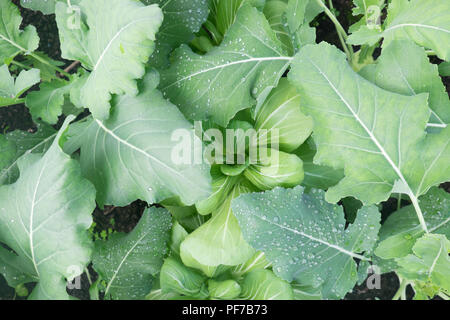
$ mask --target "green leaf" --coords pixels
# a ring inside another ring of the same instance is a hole
[[[259,135],[258,140],[259,145],[270,146],[272,141],[276,141],[281,151],[291,152],[300,147],[312,133],[313,123],[312,118],[304,115],[300,109],[300,105],[301,99],[295,87],[290,84],[286,78],[282,78],[277,87],[273,90],[259,110],[257,110],[255,120],[255,129],[258,131],[263,130],[267,130],[266,132]]]
[[[289,55],[293,54],[294,50],[290,33],[289,34],[288,30],[285,25],[285,20],[284,16],[286,12],[287,8],[287,2],[282,0],[268,0],[265,5],[263,12],[273,30],[282,44],[284,49]]]
[[[354,72],[346,62],[344,54],[336,48],[325,43],[304,47],[294,59],[290,79],[299,89],[303,99],[302,110],[313,117],[315,124],[314,140],[317,145],[318,151],[314,160],[316,164],[345,169],[345,178],[337,185],[329,189],[326,196],[326,200],[334,203],[347,196],[352,196],[367,204],[378,203],[387,199],[392,192],[400,192],[408,194],[413,201],[417,202],[417,198],[428,191],[430,187],[450,180],[450,128],[443,129],[439,134],[425,134],[425,129],[431,113],[426,101],[428,95],[404,96],[386,91],[369,82]]]
[[[353,0],[354,6],[356,6],[352,9],[352,13],[354,16],[363,15],[365,16],[369,14],[368,10],[370,6],[376,6],[382,9],[384,4],[385,0]],[[365,21],[369,18],[365,17]]]
[[[376,67],[370,72],[375,76],[374,83],[381,88],[397,93],[410,96],[417,95],[421,93],[429,93],[429,105],[432,110],[431,120],[432,124],[441,126],[450,123],[450,100],[438,72],[437,65],[431,64],[424,49],[416,45],[412,42],[404,40],[395,40],[383,49],[381,55],[377,60]]]
[[[450,41],[450,15],[447,13],[450,12],[450,2],[437,0],[413,0],[409,1],[405,0],[397,0],[392,2],[389,8],[388,16],[383,34],[385,39],[383,45],[388,45],[392,40],[399,39],[410,39],[422,46],[434,50],[441,59],[446,60],[450,60],[450,47],[447,45]]]
[[[267,152],[268,156],[263,162],[252,164],[245,170],[244,175],[253,185],[262,190],[269,190],[277,186],[287,187],[293,187],[298,185],[302,182],[304,177],[303,164],[302,160],[298,156],[273,149],[269,149]]]
[[[37,69],[32,69],[28,71],[22,70],[16,79],[12,77],[6,64],[0,67],[0,107],[7,106],[19,103],[19,99],[22,94],[29,89],[35,84],[40,82],[40,71]]]
[[[34,299],[65,299],[70,298],[66,292],[66,279],[71,280],[82,273],[85,267],[89,262],[92,249],[91,244],[87,231],[92,222],[91,212],[95,209],[95,189],[89,182],[81,177],[81,171],[78,163],[63,152],[60,146],[62,136],[66,130],[69,123],[73,118],[69,116],[49,150],[41,156],[36,154],[28,154],[20,158],[18,162],[20,177],[15,184],[0,187],[0,242],[15,251],[13,255],[3,247],[0,252],[1,260],[7,259],[14,268],[29,280],[38,283],[30,297]]]
[[[322,296],[320,290],[320,286],[319,288],[315,288],[307,286],[303,286],[296,283],[292,283],[291,285],[293,292],[295,301],[296,300],[321,300]]]
[[[232,273],[235,276],[240,277],[245,274],[251,271],[256,270],[269,268],[271,265],[271,263],[267,261],[267,260],[263,252],[256,252],[253,256],[253,257],[248,260],[244,263],[240,265],[233,268]]]
[[[37,49],[39,44],[39,39],[35,26],[28,26],[21,30],[19,29],[22,22],[22,18],[20,15],[19,9],[10,1],[0,1],[0,10],[1,14],[0,21],[0,65],[8,59],[14,58],[18,53],[28,54]]]
[[[444,77],[449,77],[450,75],[450,62],[444,62],[440,64],[439,65],[439,74]]]
[[[289,29],[293,32],[297,31],[304,22],[305,18],[306,9],[309,4],[310,0],[289,0],[288,3],[286,13],[286,17]]]
[[[154,48],[155,35],[162,22],[162,12],[156,5],[146,6],[137,1],[127,0],[99,0],[95,1],[82,0],[79,6],[81,17],[73,23],[71,9],[64,3],[59,1],[56,5],[56,16],[61,42],[62,57],[69,60],[80,60],[85,68],[91,71],[82,89],[81,98],[84,105],[89,108],[95,118],[104,120],[109,117],[111,94],[125,94],[136,97],[138,90],[135,79],[142,78],[145,72],[145,65]]]
[[[164,261],[161,271],[160,282],[162,293],[170,293],[172,292],[195,298],[205,299],[209,295],[206,287],[206,283],[207,278],[196,271],[183,265],[177,258],[170,257]]]
[[[210,296],[214,299],[219,299],[228,300],[237,298],[241,292],[241,287],[236,281],[232,280],[217,281],[212,279],[208,280],[208,289]]]
[[[11,184],[16,181],[19,176],[18,162],[21,156],[33,153],[43,153],[49,149],[56,135],[55,131],[51,126],[43,124],[37,124],[37,131],[33,133],[18,130],[8,133],[4,136],[0,136],[0,148],[2,151],[0,154],[0,185],[7,184]]]
[[[241,110],[249,108],[256,103],[260,106],[278,82],[289,64],[290,58],[286,56],[281,44],[262,13],[255,8],[245,5],[239,9],[235,22],[228,31],[221,46],[216,47],[204,55],[198,55],[185,45],[176,50],[172,58],[174,62],[168,70],[162,72],[160,88],[168,98],[180,108],[187,118],[194,120],[201,120],[210,119],[223,127]]]
[[[96,241],[93,257],[93,265],[95,269],[106,283],[105,296],[109,298],[123,300],[135,300],[142,299],[151,291],[153,278],[158,274],[163,263],[163,260],[168,251],[168,245],[170,237],[171,221],[171,215],[166,209],[152,207],[146,210],[138,224],[132,232],[128,234],[120,233],[115,233],[110,236],[108,240],[104,240]]]
[[[168,198],[179,197],[183,204],[190,205],[209,196],[211,189],[208,164],[195,164],[191,157],[197,154],[200,147],[191,125],[175,107],[163,98],[161,93],[155,89],[159,81],[157,72],[150,72],[142,82],[141,92],[137,97],[121,96],[114,100],[110,119],[103,121],[90,118],[86,121],[72,126],[69,133],[73,138],[64,146],[70,154],[81,148],[81,165],[84,176],[91,180],[97,189],[97,201],[101,206],[108,205],[125,206],[138,199],[144,200],[150,203],[156,203]],[[180,147],[189,157],[186,162],[178,159],[176,151]],[[171,136],[178,131],[183,134],[181,143]]]
[[[189,43],[194,37],[194,33],[198,32],[208,17],[209,12],[207,0],[141,0],[145,5],[154,4],[158,4],[162,10],[164,17],[163,22],[156,37],[156,42],[155,51],[150,59],[149,64],[156,68],[164,68],[169,66],[169,54],[183,43]]]
[[[375,252],[376,255],[384,259],[390,259],[403,257],[410,253],[415,243],[424,233],[417,218],[414,207],[411,205],[398,210],[388,217],[380,230],[380,242]],[[429,232],[450,236],[450,194],[436,187],[430,190],[427,194],[419,198],[425,222],[426,222]]]
[[[352,14],[355,16],[362,16],[360,20],[349,27],[350,33],[354,30],[358,30],[362,26],[367,26],[373,29],[378,29],[382,27],[378,25],[381,19],[382,11],[385,5],[385,0],[352,0],[355,6],[352,10]]]
[[[221,265],[230,266],[238,265],[247,261],[254,254],[254,250],[247,244],[242,235],[241,230],[231,208],[231,200],[236,197],[242,192],[247,190],[241,186],[236,186],[224,202],[212,213],[212,218],[192,233],[188,235],[181,245],[181,257],[185,265],[192,267],[197,267],[199,263],[204,266],[213,267],[217,267]]]
[[[61,68],[66,64],[63,62],[51,59],[46,53],[35,51],[33,56],[26,56],[24,61],[22,63],[30,67],[33,67],[40,70],[40,77],[43,82],[49,82],[56,79],[60,79],[56,73],[55,67]]]
[[[416,242],[413,248],[413,253],[405,257],[397,259],[396,260],[400,267],[398,271],[400,275],[404,276],[408,279],[414,280],[429,281],[450,293],[450,260],[449,256],[450,250],[450,242],[444,235],[426,234]]]
[[[27,95],[26,100],[26,105],[29,109],[34,119],[41,119],[50,124],[56,124],[60,115],[63,113],[63,107],[65,100],[65,96],[69,94],[73,84],[60,80],[53,80],[55,81],[42,83],[39,91],[34,91]]]
[[[48,15],[49,14],[54,14],[55,12],[55,6],[57,2],[67,2],[67,0],[20,0],[20,3],[22,7],[30,9],[36,11],[40,11],[44,14]],[[70,0],[71,5],[77,5],[82,0]]]
[[[355,32],[351,34],[348,38],[347,42],[350,44],[357,45],[357,44],[364,45],[373,46],[377,44],[380,40],[382,38],[383,34],[379,29],[375,28],[369,28],[368,26],[364,25],[363,25]]]
[[[180,254],[180,246],[188,234],[188,233],[179,222],[175,220],[172,227],[171,238],[170,246],[171,252],[171,253],[175,254],[179,256]]]
[[[235,21],[238,12],[241,7],[246,5],[250,5],[257,8],[258,10],[262,11],[264,7],[266,0],[210,0],[210,10],[211,14],[209,19],[211,22],[222,36],[227,33],[229,29]]]
[[[257,271],[252,271],[246,275],[241,285],[242,289],[241,298],[248,300],[293,300],[294,297],[292,289],[289,283],[279,278],[270,270],[255,270]]]
[[[212,213],[216,209],[223,204],[226,198],[227,198],[231,191],[239,180],[239,178],[234,176],[224,175],[218,166],[213,166],[211,170],[212,182],[212,192],[210,196],[206,199],[200,201],[195,204],[196,208],[199,214],[203,215],[207,215]]]
[[[450,16],[448,13],[450,10],[450,2],[439,0],[393,0],[389,5],[387,18],[384,24],[384,30],[378,33],[378,39],[375,40],[377,29],[370,29],[366,26],[361,27],[358,31],[352,34],[349,38],[349,43],[354,44],[374,44],[377,40],[384,36],[383,46],[387,45],[394,40],[409,39],[426,48],[434,50],[440,59],[449,61],[450,57],[450,46],[446,45],[450,42]]]
[[[264,252],[268,260],[273,263],[274,272],[282,278],[290,282],[296,280],[300,283],[317,287],[322,285],[322,293],[324,298],[342,298],[355,284],[357,280],[357,272],[355,258],[366,260],[360,253],[370,253],[377,239],[381,216],[376,207],[364,207],[359,211],[355,222],[345,229],[346,223],[342,207],[326,203],[323,199],[324,191],[313,189],[310,194],[305,194],[302,186],[291,189],[277,188],[271,191],[243,195],[233,201],[232,207],[239,222],[245,239],[256,249]]]
[[[308,188],[313,188],[326,190],[331,187],[337,184],[344,176],[343,170],[337,170],[327,166],[323,166],[315,164],[313,160],[316,154],[317,150],[316,146],[312,138],[309,138],[300,148],[295,151],[295,154],[301,158],[303,162],[304,178],[302,185]]]

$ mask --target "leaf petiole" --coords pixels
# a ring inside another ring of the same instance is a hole
[[[0,107],[6,107],[13,106],[25,103],[25,99],[23,98],[21,99],[15,99],[12,103],[8,103],[2,104],[0,102]]]
[[[348,36],[345,30],[336,17],[331,11],[323,2],[322,0],[316,0],[317,3],[323,8],[325,13],[335,25],[337,32],[343,48],[347,56],[349,62],[351,62],[354,53],[352,47],[347,45],[346,41],[348,37]],[[332,0],[330,0],[330,7],[333,8],[332,5]]]
[[[408,194],[410,198],[415,210],[420,223],[422,228],[425,232],[425,233],[429,233],[424,217],[417,198],[416,196],[412,194],[412,192]]]
[[[400,286],[396,293],[392,299],[393,300],[406,300],[406,289],[409,284],[409,281],[406,280],[399,277],[398,277],[400,281]]]
[[[37,55],[33,53],[29,53],[28,55],[29,55],[38,61],[52,68],[59,73],[69,78],[70,80],[72,77],[72,75],[60,68],[52,64],[45,59],[44,59]]]

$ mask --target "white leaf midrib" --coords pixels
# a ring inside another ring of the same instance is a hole
[[[111,287],[123,265],[127,259],[128,257],[135,249],[139,244],[150,232],[151,231],[147,231],[139,238],[127,252],[122,259],[113,274],[110,281],[109,281],[107,286],[105,290],[105,296],[107,295]]]
[[[0,178],[2,178],[3,179],[10,170],[18,163],[19,159],[25,156],[26,155],[31,153],[38,148],[46,143],[57,135],[57,133],[54,133],[37,144],[32,148],[26,151],[23,155],[19,157],[9,166],[0,172]]]
[[[315,242],[318,242],[326,246],[334,249],[349,256],[362,260],[368,260],[367,258],[363,256],[350,251],[337,245],[333,244],[330,243],[326,241],[305,233],[301,231],[284,226],[269,220],[257,215],[252,215],[268,223],[288,231],[302,236],[311,240]]]
[[[195,183],[194,182],[189,180],[184,177],[177,171],[160,160],[147,152],[141,149],[125,140],[118,136],[111,130],[106,127],[103,122],[97,119],[95,119],[96,122],[99,127],[109,135],[119,142],[136,151],[142,154],[148,158],[156,162],[167,169],[172,172],[176,175],[187,181],[191,184]]]
[[[117,31],[116,33],[111,39],[105,47],[101,54],[100,55],[92,71],[92,73],[96,71],[103,60],[106,54],[109,50],[114,41],[121,35],[121,33],[133,25],[140,22],[149,20],[147,19],[149,18],[144,18],[142,19],[134,20],[130,22]]]
[[[196,76],[212,71],[219,69],[221,69],[235,65],[249,63],[253,62],[270,61],[275,61],[279,60],[286,61],[290,61],[294,58],[290,57],[264,57],[258,58],[252,57],[252,58],[235,61],[228,63],[219,65],[193,73],[182,78],[161,89],[163,91],[179,83]]]
[[[442,241],[440,241],[440,248],[429,270],[428,275],[430,278],[438,261],[440,257],[444,247]]]
[[[409,185],[398,166],[393,161],[384,148],[372,132],[358,116],[344,97],[327,76],[321,69],[321,68],[314,63],[308,56],[307,59],[317,70],[328,83],[341,100],[352,114],[357,121],[366,132],[370,138],[375,144],[380,151],[382,155],[393,169],[397,175],[401,180],[407,188],[410,196],[415,197],[410,186]]]
[[[440,27],[430,25],[414,23],[404,23],[396,25],[389,27],[383,32],[388,32],[399,28],[408,27],[417,27],[421,28],[430,29],[443,32],[450,34],[450,30],[445,29]]]

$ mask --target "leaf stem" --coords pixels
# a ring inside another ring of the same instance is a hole
[[[24,69],[29,70],[32,68],[28,66],[25,66],[27,65],[21,63],[14,60],[12,60],[11,63],[20,67]]]
[[[92,282],[88,268],[86,266],[85,271],[85,272],[87,276],[88,281],[90,285],[91,286],[92,286]]]
[[[406,300],[406,288],[409,283],[407,280],[403,279],[399,276],[398,277],[400,281],[400,286],[398,290],[392,299],[393,300],[397,300],[401,299],[402,300]]]
[[[351,61],[354,53],[352,48],[346,44],[346,39],[347,41],[348,36],[345,30],[336,17],[331,11],[323,2],[322,0],[316,0],[317,3],[323,8],[325,13],[335,25],[338,35],[342,45],[343,49],[345,52],[349,61]],[[330,0],[330,7],[333,8],[332,4],[332,0]]]
[[[1,104],[0,103],[0,107],[6,107],[13,106],[25,103],[25,98],[21,98],[23,99],[15,99],[12,103],[8,104],[9,103]]]
[[[424,233],[429,233],[423,214],[418,201],[417,197],[411,193],[410,191],[409,196],[416,212],[418,218],[423,230],[426,232]]]
[[[72,76],[72,75],[60,68],[54,65],[53,65],[45,59],[41,58],[40,56],[33,53],[29,53],[29,55],[38,61],[52,68],[61,74],[69,78],[69,80]]]
[[[440,293],[436,294],[444,300],[450,300],[450,296],[449,296],[446,294],[442,292],[438,292]]]

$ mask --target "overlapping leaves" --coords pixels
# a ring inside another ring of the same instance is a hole
[[[74,118],[68,118],[49,150],[43,156],[30,153],[18,160],[20,176],[15,184],[0,187],[0,242],[13,250],[12,252],[2,246],[0,250],[1,271],[7,279],[13,279],[12,285],[18,284],[17,277],[21,279],[20,283],[38,282],[30,297],[36,299],[69,299],[66,289],[66,279],[71,280],[82,273],[85,266],[89,263],[92,250],[92,245],[86,230],[90,227],[92,220],[91,214],[95,206],[95,189],[89,181],[81,177],[79,164],[62,151],[60,144],[68,123]]]
[[[99,0],[95,1],[83,0],[79,5],[80,12],[76,13],[65,3],[59,1],[56,5],[56,16],[61,42],[62,56],[67,59],[81,61],[84,67],[91,71],[82,87],[81,98],[84,106],[89,108],[95,118],[103,120],[109,118],[110,102],[113,94],[126,94],[134,96],[138,93],[136,79],[142,78],[145,72],[145,64],[153,51],[155,36],[163,20],[162,10],[156,5],[146,6],[138,1],[126,0]],[[79,15],[77,19],[72,18],[75,13]]]
[[[359,254],[366,252],[371,252],[376,241],[380,225],[380,214],[375,206],[365,207],[360,210],[354,223],[345,229],[346,222],[342,208],[338,206],[326,203],[323,199],[323,191],[313,190],[308,195],[301,186],[293,189],[277,188],[271,191],[242,195],[234,201],[232,207],[243,233],[245,239],[255,248],[264,252],[268,260],[273,264],[275,273],[284,279],[290,281],[296,280],[303,284],[311,285],[315,287],[322,286],[322,293],[325,298],[341,298],[356,284],[357,265],[353,258],[366,259]]]
[[[100,274],[102,280],[106,281],[105,296],[109,298],[125,300],[133,300],[142,299],[150,292],[154,278],[158,274],[163,263],[163,259],[168,250],[168,244],[170,235],[171,219],[169,212],[164,209],[152,207],[146,210],[138,224],[131,233],[127,234],[119,233],[114,234],[106,241],[100,240],[95,243],[95,252],[92,259],[95,270]]]
[[[97,189],[97,202],[101,205],[107,204],[125,206],[139,198],[153,204],[172,197],[179,198],[185,205],[191,205],[209,195],[211,191],[209,172],[209,166],[203,163],[197,164],[193,163],[194,155],[199,152],[192,127],[176,107],[165,100],[156,88],[159,78],[157,72],[150,72],[141,83],[141,92],[137,97],[129,96],[121,96],[114,101],[111,116],[108,120],[102,121],[91,118],[71,127],[72,137],[64,147],[70,154],[80,148],[81,152],[80,162],[84,176],[91,180]],[[187,162],[181,161],[173,151],[180,143],[172,138],[172,134],[179,129],[188,140],[188,145],[182,149],[189,157]]]
[[[164,93],[189,119],[200,120],[210,119],[225,128],[238,111],[249,108],[256,104],[262,104],[270,92],[277,84],[280,78],[288,66],[290,61],[283,49],[281,44],[265,18],[257,9],[245,4],[239,10],[233,25],[229,29],[221,45],[213,49],[203,56],[193,53],[189,47],[183,46],[176,50],[172,58],[174,62],[168,70],[162,72],[160,88]]]
[[[368,204],[380,202],[388,198],[394,188],[415,198],[425,193],[433,186],[450,179],[450,127],[437,134],[425,134],[425,130],[430,114],[425,94],[408,97],[382,90],[356,74],[345,61],[345,56],[337,49],[327,44],[323,43],[316,46],[305,46],[293,60],[293,68],[289,76],[293,84],[298,87],[303,98],[303,111],[313,117],[315,124],[314,140],[317,145],[318,151],[314,161],[318,164],[345,169],[345,178],[327,191],[327,201],[336,202],[347,196],[353,196]]]

